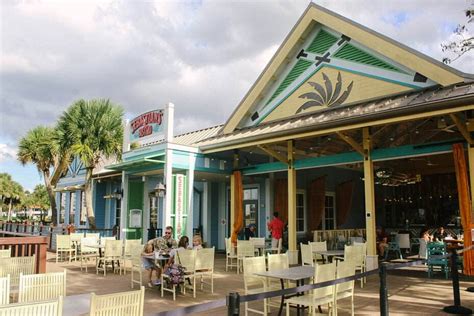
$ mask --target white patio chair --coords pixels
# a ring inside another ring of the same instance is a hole
[[[0,305],[4,305],[9,304],[10,296],[10,275],[5,276],[7,277],[0,277]]]
[[[215,247],[210,248],[206,248],[198,250],[196,254],[195,271],[195,278],[200,277],[200,287],[203,291],[203,284],[209,284],[211,287],[211,293],[214,293],[214,287],[213,280],[215,251]],[[205,282],[205,277],[208,277],[210,279],[210,283]]]
[[[266,272],[265,256],[259,256],[257,257],[247,257],[243,258],[243,269],[244,283],[245,295],[252,294],[261,293],[267,291],[267,280],[263,277],[259,277],[253,273],[260,272]],[[258,314],[267,315],[268,311],[268,303],[267,299],[263,299],[263,311],[254,308],[250,308],[248,302],[245,302],[244,305],[245,315],[247,316],[249,311]]]
[[[59,257],[61,257],[61,254],[67,254],[69,258],[69,262],[71,262],[72,258],[74,258],[75,254],[75,248],[72,243],[70,235],[61,235],[57,234],[56,237],[56,264],[58,261]]]
[[[308,306],[310,313],[313,313],[316,308],[321,305],[328,304],[328,314],[330,314],[333,307],[334,297],[334,285],[324,287],[315,289],[306,294],[302,296],[293,297],[286,300],[286,315],[289,316],[290,314],[290,304]],[[336,263],[334,262],[326,264],[319,265],[315,265],[315,283],[319,283],[334,280],[336,272]]]
[[[283,254],[268,254],[267,259],[268,271],[272,271],[285,269],[289,268],[289,259],[287,253]],[[273,278],[267,278],[267,290],[277,290],[281,289],[281,284],[280,280]],[[281,305],[278,303],[273,304],[271,297],[268,301],[268,306],[274,306],[278,307]],[[291,281],[287,280],[285,282],[285,288],[291,287],[290,286]]]
[[[183,250],[176,252],[175,263],[179,263],[184,269],[185,273],[184,280],[189,279],[192,281],[193,291],[193,296],[196,297],[196,281],[195,274],[196,254],[196,250]],[[172,292],[173,296],[173,300],[176,300],[176,292],[177,284],[172,284],[170,281],[170,277],[165,273],[161,273],[161,297],[165,296],[164,295],[164,291]],[[184,285],[182,288],[184,295],[187,288]],[[168,287],[164,285],[166,281]]]
[[[334,308],[333,310],[335,315],[337,315],[337,302],[342,299],[350,297],[351,299],[351,315],[354,315],[354,284],[355,284],[354,280],[353,280],[342,283],[336,284],[335,288],[334,301]],[[351,261],[341,261],[337,263],[336,272],[336,279],[338,279],[351,276],[355,274],[355,267]]]
[[[316,261],[323,261],[323,256],[320,254],[315,253],[315,251],[327,251],[327,242],[325,241],[321,241],[323,242],[309,242],[310,247],[311,245],[311,250],[313,255],[313,259]]]
[[[75,249],[75,258],[77,261],[77,255],[80,249],[80,244],[81,240],[84,236],[84,233],[71,233],[70,236],[72,244]]]
[[[18,303],[6,305],[0,307],[0,316],[38,315],[45,316],[62,316],[63,306],[63,299],[64,298],[60,297],[55,300],[45,301],[30,303]]]
[[[268,253],[273,253],[271,254],[277,253],[275,254],[280,254],[282,249],[282,239],[281,237],[278,241],[278,244],[276,248],[269,248],[264,250]]]
[[[255,255],[253,242],[246,240],[237,240],[237,266],[238,264],[237,270],[237,274],[239,274],[242,268],[243,263],[243,259],[247,257],[254,257]]]
[[[87,238],[82,238],[80,243],[79,246],[79,252],[76,256],[76,257],[80,262],[80,267],[82,272],[83,266],[85,266],[86,274],[88,270],[88,268],[87,264],[83,264],[87,261],[91,259],[97,260],[99,256],[99,250],[98,248],[90,247],[96,245],[97,245],[97,240],[93,237],[85,237]]]
[[[123,265],[122,260],[122,251],[123,249],[122,244],[122,240],[106,240],[104,250],[103,257],[98,257],[96,264],[96,274],[98,274],[99,270],[103,270],[105,276],[106,276],[107,264],[111,263],[110,264],[113,268],[114,274],[117,269],[121,275],[121,266]],[[117,263],[117,266],[114,264]]]
[[[4,258],[11,257],[11,250],[9,249],[0,249],[0,258]]]
[[[336,257],[334,258],[338,259],[342,259],[345,261],[350,261],[355,267],[356,271],[365,272],[366,270],[366,254],[367,248],[366,243],[360,244],[356,244],[352,246],[345,246],[344,251],[344,258]],[[366,278],[361,278],[361,287],[362,289],[365,282],[366,282]]]
[[[261,253],[260,251],[262,250],[262,253],[265,247],[265,238],[259,237],[250,237],[249,240],[253,243],[254,247],[254,251],[256,255],[260,255]]]
[[[419,249],[418,258],[425,259],[427,258],[427,243],[425,239],[421,238],[419,238]]]
[[[313,255],[312,251],[311,246],[306,244],[300,243],[300,249],[301,253],[302,263],[303,266],[306,265],[314,266],[314,262]]]
[[[132,260],[132,257],[133,249],[140,248],[138,249],[143,249],[142,243],[142,239],[138,239],[126,239],[125,241],[123,255],[122,259],[123,263],[123,269],[125,275],[126,273],[126,264]]]
[[[142,285],[143,279],[143,266],[142,259],[141,255],[143,247],[138,247],[131,250],[131,255],[129,260],[131,261],[131,286],[132,290],[134,288],[134,284],[138,284],[140,286]],[[138,274],[138,279],[134,278],[135,274]]]
[[[19,283],[20,274],[35,274],[35,261],[36,257],[35,255],[27,257],[18,257],[0,258],[0,277],[5,277],[10,275],[10,285],[13,287],[17,287]]]
[[[100,233],[90,233],[86,232],[86,236],[84,237],[89,238],[94,238],[96,239],[96,243],[99,244],[100,242]]]
[[[236,251],[235,247],[233,247],[231,240],[231,238],[225,238],[226,256],[226,271],[228,271],[228,268],[231,267],[231,268],[234,267],[238,268],[238,263]],[[235,258],[235,263],[233,263],[233,262]]]
[[[130,291],[111,294],[101,295],[91,294],[90,316],[104,316],[108,315],[121,316],[127,316],[131,315],[136,316],[143,316],[144,300],[145,289],[142,285],[139,291]]]
[[[62,296],[66,296],[66,268],[63,272],[47,273],[27,275],[20,274],[18,301],[20,303],[56,299]]]

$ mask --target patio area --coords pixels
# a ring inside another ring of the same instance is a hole
[[[433,278],[428,280],[425,266],[416,266],[391,272],[387,279],[389,294],[389,306],[391,315],[445,315],[441,308],[453,304],[453,294],[451,280],[444,279],[440,273]],[[152,315],[159,312],[202,303],[224,298],[227,293],[236,291],[243,295],[244,291],[243,276],[236,274],[235,269],[225,273],[225,254],[216,254],[214,280],[214,294],[205,288],[203,292],[198,290],[195,300],[188,291],[186,295],[178,294],[174,302],[171,295],[166,292],[164,298],[160,297],[159,287],[151,288],[146,288],[144,310],[144,315]],[[58,272],[67,269],[67,295],[73,295],[94,292],[98,294],[105,294],[130,290],[130,272],[126,276],[109,273],[105,278],[102,274],[96,275],[95,268],[88,269],[88,273],[81,272],[79,263],[55,262],[55,253],[48,253],[46,272]],[[360,282],[356,282],[354,302],[356,315],[370,315],[379,314],[379,279],[377,275],[369,276],[364,288],[360,289]],[[474,278],[467,278],[461,275],[460,286],[461,302],[464,307],[474,309],[474,293],[465,291],[466,287],[474,285]],[[342,300],[338,305],[340,313],[344,315],[350,314],[350,307],[349,300]],[[194,315],[208,315],[212,313],[216,315],[226,315],[227,311],[224,307],[210,311]],[[271,315],[278,315],[278,308],[271,308]],[[261,308],[262,303],[254,303],[257,308]],[[244,314],[243,304],[241,304],[241,314]],[[296,315],[296,310],[291,310],[292,314]]]

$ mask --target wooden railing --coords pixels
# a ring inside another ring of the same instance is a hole
[[[46,252],[48,247],[49,241],[48,242],[49,237],[43,236],[31,236],[31,234],[17,233],[16,232],[0,231],[0,249],[11,249],[11,257],[19,257],[36,255],[35,269],[36,273],[46,273]]]

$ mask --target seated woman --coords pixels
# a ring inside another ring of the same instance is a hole
[[[377,247],[377,251],[379,256],[384,256],[385,251],[388,246],[388,236],[385,232],[385,230],[381,227],[377,227],[376,234]]]
[[[191,248],[198,250],[202,249],[203,248],[202,245],[202,239],[200,235],[194,235],[193,238],[193,247]]]
[[[429,230],[427,229],[426,229],[422,231],[420,238],[422,238],[427,243],[432,241],[433,240],[433,236],[429,234]]]
[[[179,251],[181,251],[189,248],[189,238],[186,236],[182,236],[179,241],[178,244],[178,248],[172,249],[170,252],[170,258],[169,258],[165,268],[165,272],[166,270],[166,268],[170,266],[174,263],[175,263],[175,257]]]
[[[154,256],[154,252],[153,245],[151,244],[146,244],[141,255],[142,257],[142,262],[145,270],[149,271],[148,276],[148,287],[153,287],[153,284],[158,285],[162,282],[160,280],[161,274],[161,268],[157,265],[156,264],[154,259],[150,258],[150,256]],[[156,279],[152,284],[152,276],[154,270],[156,273]]]

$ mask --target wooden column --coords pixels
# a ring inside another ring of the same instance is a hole
[[[296,170],[294,169],[293,152],[294,148],[294,144],[293,139],[287,142],[288,154],[287,153],[288,162],[288,247],[290,251],[297,251],[296,220]]]
[[[229,238],[233,237],[232,236],[233,229],[235,220],[235,178],[233,174],[230,177],[230,225]],[[233,170],[237,170],[239,165],[239,157],[238,152],[239,151],[235,150],[233,156]]]
[[[470,188],[471,208],[471,221],[474,221],[474,145],[472,144],[468,144],[467,149],[468,147],[468,162],[469,170]]]
[[[367,254],[373,256],[377,255],[376,247],[375,216],[375,205],[374,182],[373,162],[371,158],[371,138],[369,128],[363,128],[363,138],[364,160],[364,178],[365,200],[365,209],[366,227],[367,249]]]

